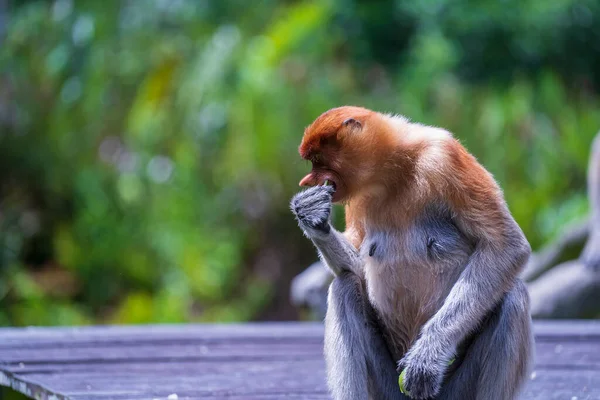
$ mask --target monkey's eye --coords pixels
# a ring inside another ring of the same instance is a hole
[[[329,136],[322,136],[319,140],[321,146],[326,146],[331,145],[333,141],[331,137]]]

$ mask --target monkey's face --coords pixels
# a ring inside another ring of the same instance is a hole
[[[311,171],[299,182],[300,186],[311,186],[327,184],[333,186],[335,191],[332,197],[332,202],[341,202],[347,199],[348,193],[348,188],[342,167],[343,163],[340,159],[338,151],[329,147],[331,145],[323,145],[314,152],[309,155],[306,159],[311,161],[312,167]],[[332,148],[336,144],[332,142],[331,144]]]
[[[305,130],[303,139],[299,149],[302,158],[312,163],[312,171],[300,181],[300,186],[313,186],[327,183],[335,186],[335,192],[332,199],[333,202],[345,202],[367,184],[372,163],[373,153],[370,149],[372,142],[366,129],[366,123],[374,115],[372,111],[357,107],[340,107],[328,111],[320,116]]]

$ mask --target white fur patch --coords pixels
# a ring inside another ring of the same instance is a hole
[[[398,134],[401,139],[408,143],[416,143],[424,140],[437,142],[438,141],[444,141],[452,138],[452,134],[444,129],[424,125],[417,123],[410,122],[410,120],[402,115],[384,114],[383,117],[394,129]]]
[[[419,167],[425,170],[435,170],[440,169],[442,172],[445,167],[445,162],[447,158],[447,154],[442,145],[442,141],[431,141],[429,146],[424,150],[419,159],[418,164]]]

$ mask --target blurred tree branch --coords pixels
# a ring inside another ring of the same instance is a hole
[[[522,279],[528,282],[532,281],[540,277],[541,275],[561,262],[566,261],[568,256],[576,251],[579,252],[586,242],[589,236],[590,224],[590,220],[586,220],[576,223],[566,228],[565,233],[555,241],[547,245],[539,252],[532,255],[526,267],[521,274]]]
[[[525,277],[534,278],[537,272],[548,271],[538,274],[538,278],[529,283],[532,316],[543,318],[587,318],[600,316],[600,163],[600,131],[593,141],[588,170],[588,194],[590,203],[591,215],[585,230],[582,225],[578,229],[571,229],[544,253],[537,256],[539,262],[534,261],[525,271]],[[551,262],[543,263],[543,255],[554,256],[561,252],[566,247],[565,243],[572,243],[583,238],[587,239],[584,249],[578,260],[566,262],[553,267]]]
[[[556,266],[528,285],[531,301],[531,313],[534,318],[592,318],[600,316],[600,273],[589,268],[578,261],[570,261]]]
[[[600,269],[600,131],[592,143],[592,153],[590,159],[588,171],[588,193],[591,211],[591,220],[589,237],[581,257],[582,262],[588,267],[597,271]]]

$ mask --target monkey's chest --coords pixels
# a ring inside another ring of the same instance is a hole
[[[379,316],[388,340],[391,350],[395,357],[400,357],[412,343],[425,323],[440,307],[466,264],[471,251],[471,245],[451,222],[443,219],[435,219],[415,224],[405,229],[393,231],[369,230],[361,247],[361,254],[365,262],[365,276],[369,299]]]

